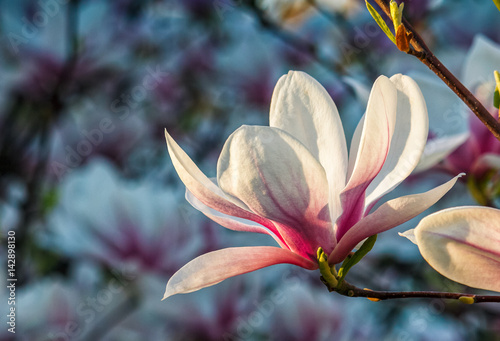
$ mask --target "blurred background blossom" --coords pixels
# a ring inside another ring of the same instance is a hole
[[[416,77],[428,102],[431,125],[430,142],[447,137],[439,157],[390,195],[396,196],[423,191],[444,180],[449,172],[468,171],[467,177],[430,211],[477,202],[498,206],[498,164],[490,161],[500,153],[497,145],[454,96],[419,61],[399,52],[380,30],[365,9],[364,1],[240,0],[160,0],[136,1],[21,0],[0,2],[0,228],[2,235],[1,261],[6,264],[6,231],[16,231],[17,335],[0,330],[0,340],[408,340],[500,340],[500,312],[495,304],[471,306],[439,300],[409,300],[377,303],[360,298],[348,298],[328,293],[315,273],[310,274],[288,265],[279,265],[224,282],[195,293],[160,300],[170,275],[195,256],[220,247],[273,244],[271,239],[226,230],[208,220],[185,201],[184,191],[167,155],[164,134],[165,127],[207,175],[212,176],[222,145],[230,133],[243,124],[267,125],[269,105],[275,82],[289,70],[302,70],[312,75],[327,89],[337,105],[349,140],[365,108],[363,87],[369,88],[378,75],[402,72]],[[449,68],[466,82],[492,112],[493,70],[500,68],[498,19],[500,15],[491,1],[425,1],[405,1],[405,15]],[[468,288],[447,280],[426,265],[415,248],[392,231],[381,235],[372,252],[349,274],[350,281],[362,287],[386,290],[441,290],[473,292]],[[468,160],[468,168],[486,157],[486,168],[462,169],[454,161]],[[397,229],[401,231],[414,227],[422,215]],[[2,285],[0,301],[7,301],[8,290]],[[8,305],[0,304],[2,316],[8,315]]]

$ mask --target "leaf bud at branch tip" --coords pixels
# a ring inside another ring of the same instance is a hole
[[[404,7],[404,3],[401,3],[398,8],[398,4],[393,0],[391,0],[390,5],[390,11],[394,27],[396,32],[397,32],[398,29],[402,22],[402,14]]]

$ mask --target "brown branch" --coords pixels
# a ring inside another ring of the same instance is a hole
[[[499,302],[500,304],[500,296],[484,295],[479,295],[459,293],[425,291],[396,292],[390,291],[377,291],[359,288],[349,283],[344,280],[340,288],[332,288],[324,281],[330,291],[334,291],[342,295],[352,297],[364,297],[374,301],[394,299],[417,298],[429,298],[452,299],[459,300],[462,302],[471,304],[472,303]]]
[[[403,18],[402,23],[407,32],[412,34],[411,44],[412,48],[407,53],[415,56],[442,80],[474,113],[486,126],[497,139],[500,140],[500,124],[468,89],[446,68],[425,43],[423,39],[407,20]],[[377,4],[385,13],[388,17],[392,19],[390,13],[390,6],[387,0],[374,0]]]

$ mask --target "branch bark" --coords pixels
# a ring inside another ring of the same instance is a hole
[[[407,32],[413,35],[411,42],[412,47],[407,53],[416,57],[423,63],[442,80],[472,111],[486,126],[495,137],[500,141],[500,122],[497,121],[474,95],[446,68],[425,43],[423,39],[407,20],[403,18],[402,22]],[[384,12],[391,20],[390,7],[388,0],[373,0]]]
[[[452,299],[459,300],[464,303],[470,304],[475,303],[496,302],[500,302],[500,296],[486,295],[478,295],[459,293],[425,291],[396,292],[390,291],[377,291],[359,288],[349,283],[344,280],[340,286],[340,288],[332,288],[325,282],[330,292],[334,291],[342,295],[352,297],[364,297],[374,301],[382,300],[416,298],[429,298]]]

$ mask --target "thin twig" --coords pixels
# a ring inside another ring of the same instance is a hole
[[[499,141],[500,139],[500,122],[497,121],[474,95],[446,68],[425,43],[423,39],[407,20],[403,18],[402,22],[407,32],[413,35],[411,42],[412,47],[407,53],[415,56],[440,78],[474,113],[486,126]],[[377,4],[385,13],[388,17],[392,19],[390,13],[390,6],[387,0],[374,0]]]
[[[361,289],[345,281],[341,284],[341,288],[332,288],[327,284],[329,291],[334,291],[342,295],[352,297],[365,297],[376,301],[381,300],[397,299],[416,298],[429,298],[452,299],[459,300],[465,303],[475,303],[496,302],[500,302],[500,296],[486,295],[479,295],[459,293],[425,291],[395,292],[397,291],[378,291],[366,289]]]

